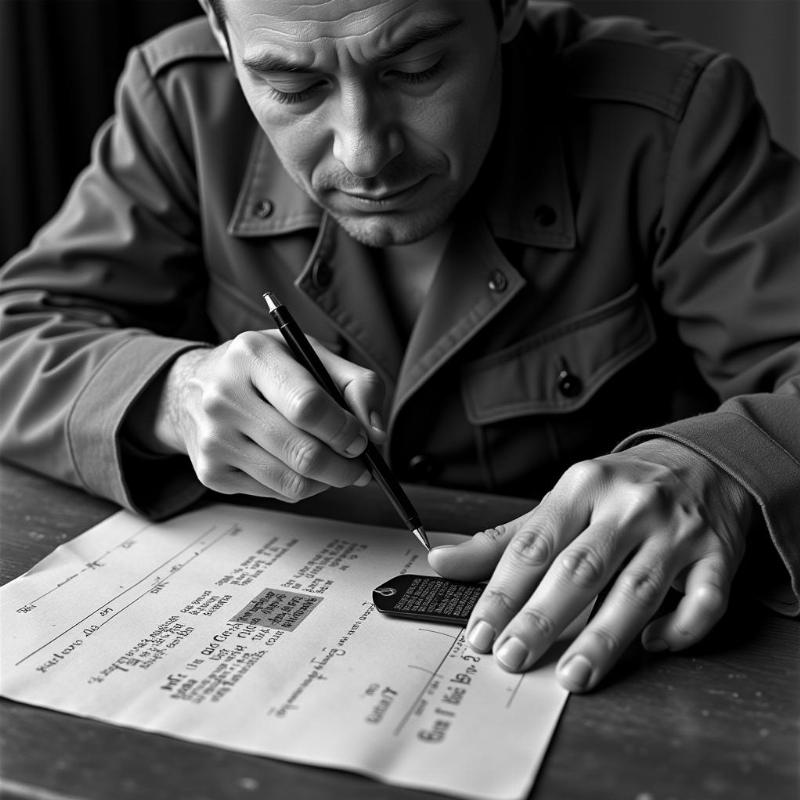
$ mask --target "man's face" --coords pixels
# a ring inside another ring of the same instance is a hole
[[[234,66],[246,99],[288,173],[320,206],[328,210],[351,236],[370,246],[411,243],[428,235],[446,221],[475,178],[488,149],[497,124],[500,100],[500,38],[487,0],[226,0],[227,24]]]

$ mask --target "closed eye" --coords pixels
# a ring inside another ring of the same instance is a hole
[[[431,66],[425,69],[417,71],[410,71],[395,69],[389,71],[388,74],[397,78],[407,83],[414,84],[422,83],[431,79],[437,75],[441,70],[443,65],[443,60],[440,59]]]
[[[311,85],[297,91],[290,91],[280,90],[271,85],[268,86],[270,97],[280,103],[289,104],[300,103],[310,98],[316,90],[322,86],[322,81],[311,84]]]

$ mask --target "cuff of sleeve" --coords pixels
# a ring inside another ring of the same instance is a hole
[[[182,455],[163,456],[146,452],[121,438],[120,445],[121,470],[128,500],[127,508],[154,520],[164,519],[185,509],[205,494],[207,490],[198,480],[188,458]]]
[[[161,518],[180,511],[203,494],[205,489],[196,479],[187,459],[176,456],[164,457],[146,454],[124,441],[121,430],[127,411],[158,373],[181,353],[203,345],[199,343],[140,334],[126,340],[106,357],[87,382],[77,399],[67,420],[67,434],[73,465],[86,490],[94,494],[108,498],[128,509],[152,518]]]
[[[660,428],[641,431],[629,436],[616,447],[615,451],[624,450],[649,439],[661,437],[677,441],[710,460],[734,478],[749,491],[759,504],[772,545],[782,564],[783,579],[775,581],[774,575],[760,575],[759,594],[765,603],[780,613],[793,616],[800,614],[800,540],[792,520],[798,518],[798,487],[800,483],[800,465],[794,456],[750,420],[736,413],[721,411],[677,421]],[[775,560],[769,553],[762,553],[767,564]]]

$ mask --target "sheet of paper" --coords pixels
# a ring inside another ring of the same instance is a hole
[[[2,624],[1,693],[8,698],[73,714],[255,754],[360,772],[389,782],[467,797],[509,800],[527,795],[568,694],[555,683],[553,656],[540,668],[521,676],[503,672],[490,657],[471,652],[459,627],[387,618],[375,610],[371,600],[372,589],[399,572],[430,574],[423,550],[408,533],[220,504],[156,524],[122,511],[60,548],[23,576],[0,589]],[[453,543],[462,538],[452,534],[431,534],[433,544]]]

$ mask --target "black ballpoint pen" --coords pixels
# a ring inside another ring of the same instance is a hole
[[[342,394],[336,386],[318,356],[285,306],[269,291],[263,294],[269,313],[296,359],[309,370],[322,387],[344,408],[349,410]],[[362,455],[369,467],[374,479],[379,484],[409,530],[426,549],[430,551],[430,545],[424,528],[416,511],[397,480],[373,443],[368,440],[366,448]]]

